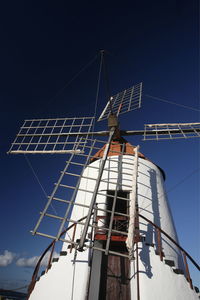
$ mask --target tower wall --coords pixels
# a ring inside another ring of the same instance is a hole
[[[191,290],[184,276],[175,274],[169,266],[165,265],[155,253],[158,241],[154,228],[145,221],[140,218],[139,226],[140,234],[143,238],[143,241],[138,243],[140,290],[141,300],[164,300],[175,299],[179,300],[188,299],[198,299],[194,292]],[[31,300],[53,300],[57,299],[62,300],[66,299],[83,300],[87,300],[88,287],[90,274],[91,251],[85,247],[83,252],[75,251],[70,252],[68,244],[64,242],[62,251],[67,251],[67,256],[61,257],[46,274],[41,277],[30,297]],[[138,203],[139,213],[160,227],[177,242],[177,237],[167,200],[164,188],[163,177],[160,170],[151,162],[145,159],[139,158],[138,173]],[[99,191],[96,202],[99,209],[106,209],[107,193],[116,189],[116,184],[120,191],[131,192],[133,180],[134,156],[128,155],[122,156],[112,156],[107,159],[100,184]],[[74,205],[71,215],[71,220],[76,221],[88,215],[88,207],[92,199],[92,195],[98,175],[98,170],[101,160],[96,160],[89,165],[84,171],[75,201],[77,205]],[[183,269],[181,255],[176,246],[162,236],[162,250],[164,254],[164,259],[170,260],[174,262],[174,268]],[[136,260],[130,261],[130,283],[131,299],[137,300],[137,283]],[[84,225],[78,224],[76,230],[74,240],[80,239]],[[67,233],[65,238],[68,240],[73,237],[74,230],[70,229]],[[107,214],[105,212],[98,210],[97,214],[102,216]],[[92,230],[90,226],[88,233]],[[89,245],[89,241],[85,243]]]
[[[139,213],[160,227],[176,241],[178,242],[177,237],[167,199],[164,187],[164,181],[160,169],[151,162],[147,160],[139,158],[138,171],[138,176],[137,180],[138,188],[137,192],[138,198]],[[131,192],[133,175],[134,161],[134,156],[126,155],[121,156],[116,156],[108,157],[99,188],[100,195],[97,195],[97,202],[98,208],[106,209],[106,196],[101,195],[107,193],[107,191],[111,191],[116,189],[117,179],[118,181],[118,190]],[[89,165],[84,171],[79,188],[76,199],[77,204],[90,206],[90,204],[96,181],[98,175],[99,159]],[[179,251],[175,245],[163,238],[162,243],[163,251],[167,259],[173,259],[177,268],[182,268],[182,262]],[[140,220],[140,234],[145,237],[147,243],[157,245],[157,239],[155,229],[144,220]],[[78,220],[88,215],[88,208],[76,205],[75,205],[72,212],[71,217],[72,220]],[[79,239],[82,231],[82,225],[77,226],[75,239]],[[68,235],[73,235],[73,229],[67,233],[66,239],[68,239]],[[105,212],[98,211],[98,214],[105,215]],[[63,250],[66,250],[66,244],[63,245]]]

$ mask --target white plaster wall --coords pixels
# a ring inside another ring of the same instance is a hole
[[[62,300],[66,299],[75,300],[80,300],[84,299],[87,289],[87,285],[89,273],[88,264],[88,249],[82,252],[77,252],[76,263],[73,265],[74,254],[74,250],[69,254],[68,244],[64,243],[62,251],[68,251],[67,256],[61,257],[58,262],[53,263],[52,267],[37,283],[34,290],[31,295],[30,300],[53,300],[57,299]],[[140,249],[139,253],[140,261],[140,267],[142,271],[140,281],[142,292],[141,300],[154,300],[197,299],[195,298],[190,298],[190,292],[186,292],[187,298],[175,296],[180,288],[185,292],[188,288],[188,284],[182,275],[177,275],[172,272],[171,268],[163,263],[155,253],[155,248],[140,244]],[[160,171],[152,162],[139,158],[138,177],[138,192],[139,212],[146,217],[159,226],[177,241],[176,233],[167,201],[164,190],[162,175]],[[129,155],[124,155],[123,157],[117,156],[108,157],[99,190],[102,194],[109,190],[116,190],[117,175],[116,171],[122,170],[119,180],[120,190],[131,191],[133,171],[134,157]],[[80,204],[89,205],[91,200],[92,195],[89,191],[94,191],[95,184],[98,174],[98,170],[93,168],[99,166],[100,160],[97,160],[89,165],[85,170],[82,179],[79,188],[87,191],[78,191],[75,203]],[[182,263],[180,253],[169,241],[165,242],[163,237],[163,250],[166,258],[174,260],[176,267],[181,268]],[[146,237],[146,242],[152,243],[156,244],[155,231],[144,221],[140,219],[140,226],[141,234]],[[71,215],[71,220],[78,220],[88,214],[88,208],[75,205]],[[131,283],[132,297],[135,300],[135,281],[133,263],[131,264],[132,279]],[[98,194],[97,198],[98,208],[105,208],[106,197]],[[83,226],[78,224],[76,232],[75,240],[80,238]],[[170,289],[171,297],[163,296],[163,292],[168,289]],[[69,239],[68,234],[72,237],[73,229],[66,234],[66,239]],[[71,298],[73,285],[73,297]],[[165,285],[165,289],[160,287]],[[152,272],[152,276],[148,275]],[[154,296],[150,297],[151,293]]]
[[[192,290],[184,275],[180,274],[176,274],[173,272],[173,268],[160,261],[159,255],[155,255],[154,248],[150,247],[144,251],[148,251],[150,266],[147,271],[147,264],[145,265],[140,259],[139,264],[139,273],[140,299],[143,300],[195,300],[199,299],[199,294]],[[131,283],[130,281],[131,288],[131,299],[137,299],[137,291],[136,266],[136,261],[131,261]],[[139,243],[139,256],[142,249],[147,248],[141,243]]]
[[[76,257],[74,257],[74,250],[72,253],[68,253],[67,256],[60,256],[58,262],[52,263],[52,267],[47,273],[40,277],[40,279],[36,284],[34,289],[30,296],[30,300],[85,300],[86,293],[87,289],[87,283],[89,273],[88,260],[88,250],[82,252],[78,252]],[[75,263],[73,262],[75,258]]]
[[[171,214],[167,201],[161,171],[152,162],[139,158],[138,175],[138,193],[139,213],[143,215],[168,233],[174,240],[178,241]],[[123,157],[115,156],[110,157],[107,161],[100,185],[99,192],[104,193],[108,190],[115,190],[116,186],[118,173],[115,171],[119,171],[121,165],[122,171],[121,170],[122,175],[119,179],[119,190],[131,191],[132,187],[132,179],[133,173],[134,157],[129,155],[124,155]],[[80,189],[87,190],[88,192],[81,191],[77,192],[76,203],[79,204],[89,205],[93,194],[88,191],[93,192],[98,174],[98,169],[92,168],[93,167],[99,167],[100,160],[97,160],[89,165],[84,172],[83,177],[88,177],[82,179],[80,185]],[[177,268],[183,268],[182,261],[179,250],[168,240],[163,235],[162,240],[163,251],[166,259],[174,259]],[[155,230],[150,226],[144,220],[140,219],[140,226],[141,234],[146,237],[146,241],[149,243],[157,243]],[[88,208],[75,205],[72,212],[71,219],[74,220],[78,220],[88,214]],[[106,197],[98,194],[97,199],[98,207],[105,209]],[[76,231],[75,239],[79,239],[83,229],[83,225],[78,225]],[[73,234],[73,229],[66,234],[66,240],[69,234],[71,238]],[[63,250],[66,250],[67,245],[63,244]],[[100,210],[99,215],[105,215]]]

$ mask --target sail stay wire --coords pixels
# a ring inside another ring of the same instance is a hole
[[[25,159],[32,172],[38,183],[46,198],[48,198],[48,196],[41,182],[34,169],[30,161],[26,155],[24,154]]]
[[[103,61],[103,65],[104,77],[105,87],[107,100],[109,101],[110,110],[111,114],[113,113],[112,104],[112,102],[110,96],[110,90],[109,79],[107,65],[105,59],[105,50],[102,50],[101,53]]]
[[[65,84],[61,89],[57,91],[57,93],[49,100],[52,101],[56,98],[56,97],[62,93],[64,89],[68,87],[78,76],[82,73],[90,66],[95,62],[98,56],[99,55],[95,55],[95,57],[91,60],[77,73],[68,81]]]
[[[91,60],[77,73],[59,90],[58,91],[55,96],[50,99],[50,101],[52,101],[60,94],[61,94],[64,89],[68,86],[83,72],[92,64],[95,62],[98,57],[98,55],[94,55],[96,56]],[[98,101],[99,94],[100,80],[102,69],[103,59],[103,55],[102,53],[101,58],[100,67],[99,72],[97,86],[97,90],[96,94],[95,103],[94,115],[96,118],[96,116]],[[40,187],[43,193],[48,200],[48,196],[33,167],[30,161],[26,155],[24,154],[25,159],[30,168]],[[51,202],[51,206],[56,215],[58,215],[57,211],[56,211]],[[94,128],[94,123],[93,126]]]
[[[147,94],[145,94],[145,96],[153,99],[156,100],[163,102],[164,102],[174,105],[184,108],[186,108],[186,109],[200,112],[200,109],[195,108],[188,106],[176,103],[177,102],[173,102],[159,97],[152,96]]]
[[[158,200],[162,198],[164,195],[168,195],[168,193],[169,193],[175,189],[180,185],[191,177],[197,172],[199,172],[200,168],[197,168],[187,175],[182,179],[170,188],[164,193],[159,196],[158,199]],[[140,212],[143,210],[147,209],[150,205],[149,203],[145,208],[141,209]]]
[[[48,200],[48,196],[41,182],[34,169],[30,161],[26,155],[24,154],[25,159],[32,172],[40,187],[43,192],[43,193]],[[52,203],[50,205],[56,216],[57,215],[58,217],[58,213]],[[67,235],[69,236],[68,233],[67,231]]]
[[[97,110],[99,96],[100,84],[102,70],[103,60],[103,55],[101,52],[101,58],[98,77],[97,83],[97,87],[95,100],[94,113],[94,117],[96,120]],[[95,122],[93,124],[93,131],[94,133]],[[93,140],[93,135],[92,138]]]
[[[24,156],[33,174],[42,190],[46,198],[48,199],[48,196],[40,180],[39,179],[39,178],[36,173],[30,161],[26,155],[24,153]],[[56,215],[58,215],[57,211],[56,210],[52,204],[51,202],[51,207]]]

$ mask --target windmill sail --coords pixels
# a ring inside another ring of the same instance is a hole
[[[185,139],[189,138],[200,137],[200,123],[170,123],[166,124],[145,124],[144,136],[143,140],[154,140],[173,139]]]
[[[106,105],[98,120],[99,121],[107,119],[111,113],[117,115],[117,116],[124,113],[140,108],[141,104],[142,88],[142,83],[139,83],[111,97],[107,104]]]
[[[84,146],[87,140],[88,135],[91,130],[93,125],[94,117],[81,117],[77,118],[76,117],[72,118],[67,118],[45,119],[37,119],[25,120],[10,149],[7,153],[16,154],[20,154],[22,153],[27,154],[31,153],[36,154],[61,153],[71,153],[73,152],[78,153],[84,150]],[[84,135],[84,141],[80,141],[81,135]],[[80,145],[78,150],[77,145]]]

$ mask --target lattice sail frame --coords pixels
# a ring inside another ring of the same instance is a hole
[[[48,201],[32,233],[50,238],[59,240],[72,245],[74,247],[78,247],[79,242],[77,239],[77,234],[79,239],[86,224],[86,219],[90,207],[91,199],[94,193],[97,176],[91,177],[92,172],[99,173],[102,163],[102,159],[96,157],[95,153],[105,145],[105,141],[92,139],[87,141],[85,148],[85,153],[75,154],[73,153],[66,162],[66,165],[59,178],[52,193],[48,199]],[[91,242],[94,235],[102,235],[103,233],[107,235],[107,239],[103,248],[94,248],[106,253],[110,253],[128,257],[130,255],[118,252],[114,252],[109,249],[111,241],[113,236],[121,236],[126,241],[128,234],[129,213],[123,213],[115,210],[115,207],[105,207],[100,200],[103,197],[109,197],[110,201],[126,201],[128,208],[130,203],[130,194],[133,188],[131,180],[130,185],[126,185],[127,193],[118,194],[119,187],[119,183],[114,183],[111,177],[115,177],[118,182],[122,175],[118,170],[126,168],[131,178],[133,175],[130,166],[134,164],[134,155],[129,154],[128,158],[125,161],[117,159],[119,155],[123,156],[125,149],[125,144],[120,144],[117,150],[110,150],[114,155],[107,158],[104,172],[107,172],[107,178],[104,177],[96,194],[96,201],[89,224],[87,233],[90,237],[89,242],[84,242],[84,247],[91,247]],[[68,238],[61,236],[63,230],[73,225],[76,226],[76,235],[73,230],[68,230]],[[82,210],[81,218],[72,218],[72,211],[75,216],[77,211],[77,217]],[[84,204],[79,201],[80,197],[85,197]],[[115,168],[110,172],[110,165],[115,164]],[[102,190],[102,185],[106,185],[107,189]],[[49,219],[53,220],[50,225]],[[90,165],[91,161],[96,163]],[[105,223],[106,218],[109,222]]]
[[[142,86],[142,82],[140,83],[135,85],[121,92],[120,92],[113,96],[111,98],[106,105],[98,120],[99,121],[103,120],[108,119],[109,116],[111,112],[111,105],[112,107],[112,113],[116,115],[117,116],[124,113],[137,109],[141,107]]]
[[[72,118],[67,118],[45,119],[37,119],[25,120],[20,130],[10,148],[8,152],[12,154],[29,153],[64,153],[71,152],[75,151],[77,153],[83,151],[88,135],[92,128],[94,120],[94,117],[74,117]],[[81,137],[81,134],[84,134],[84,141],[78,143]],[[77,149],[77,144],[79,144],[79,149]]]
[[[168,123],[164,124],[145,124],[144,135],[143,140],[149,140],[178,139],[200,137],[200,123]]]

